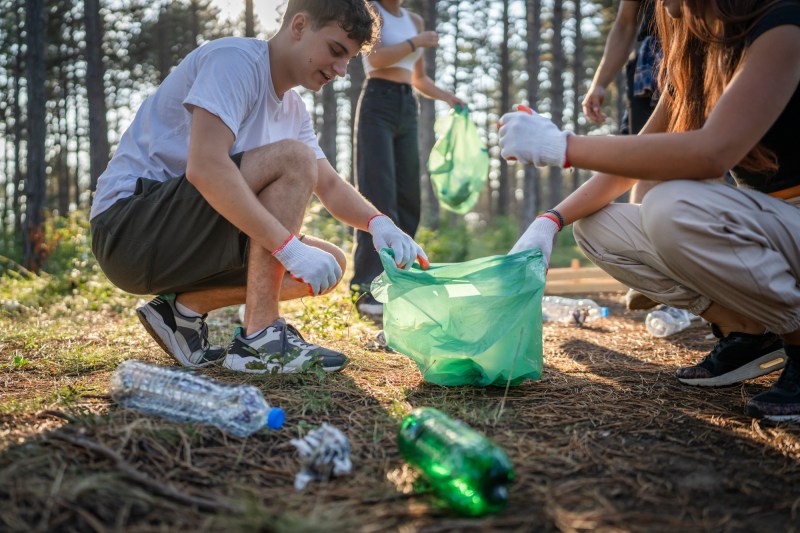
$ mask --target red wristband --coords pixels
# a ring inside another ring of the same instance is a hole
[[[554,222],[556,225],[559,232],[562,228],[560,222],[555,216],[548,213],[544,213],[544,214],[539,215],[535,218],[546,218]]]
[[[373,219],[377,218],[375,217],[386,216],[381,213],[379,213],[375,215],[371,216],[367,223],[367,230],[369,230],[369,226]]]
[[[274,255],[282,250],[295,236],[294,234],[290,234],[290,235],[284,242],[280,247],[273,251],[271,255],[275,256]]]

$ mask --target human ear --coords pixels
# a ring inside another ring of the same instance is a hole
[[[292,36],[299,39],[305,31],[309,23],[308,19],[307,14],[303,12],[299,12],[293,16],[290,26]]]

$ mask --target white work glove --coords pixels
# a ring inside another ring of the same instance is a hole
[[[533,221],[511,249],[509,255],[525,250],[537,248],[541,250],[545,265],[549,266],[550,258],[555,237],[559,229],[558,224],[550,218],[545,216],[539,216]]]
[[[567,138],[574,133],[567,131],[561,131],[553,122],[523,106],[515,106],[516,111],[503,115],[499,122],[499,145],[501,149],[501,157],[507,160],[518,160],[524,164],[533,165],[538,167],[555,166],[563,168],[566,160]]]
[[[384,215],[377,215],[372,218],[368,224],[368,230],[372,234],[374,247],[379,253],[382,248],[389,248],[393,250],[395,263],[404,270],[410,270],[416,258],[423,269],[429,268],[429,261],[423,250],[412,238],[397,227],[390,218]]]
[[[271,254],[282,263],[291,277],[299,282],[307,284],[310,294],[314,296],[327,292],[337,284],[343,275],[341,268],[334,256],[323,250],[302,243],[296,236],[293,236],[280,248]]]

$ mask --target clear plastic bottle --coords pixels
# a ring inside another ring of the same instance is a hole
[[[398,448],[408,463],[417,468],[432,487],[435,493],[457,512],[471,516],[477,516],[499,511],[506,505],[508,498],[508,486],[514,478],[513,468],[504,451],[479,432],[433,408],[425,407],[413,410],[403,421],[398,434]]]
[[[687,328],[691,325],[691,320],[696,317],[687,311],[663,305],[657,309],[649,313],[646,317],[645,322],[647,330],[651,335],[661,338],[669,336],[679,332]]]
[[[176,368],[158,366],[136,361],[125,361],[116,369],[111,378],[110,391],[113,398],[119,405],[176,421],[214,425],[235,436],[245,437],[264,427],[278,430],[286,419],[283,409],[271,407],[257,388],[249,385],[226,385],[196,373]]]
[[[544,296],[542,302],[542,317],[543,321],[550,321],[582,325],[586,322],[590,322],[608,316],[608,308],[600,306],[592,300],[588,299],[577,299],[555,296]]]

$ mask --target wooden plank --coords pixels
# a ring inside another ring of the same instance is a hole
[[[601,269],[598,267],[586,267],[584,268],[552,268],[548,271],[547,278],[549,280],[565,280],[591,278],[606,278],[613,279]]]
[[[589,278],[573,280],[552,280],[548,279],[545,286],[545,294],[584,294],[600,292],[617,292],[626,291],[628,287],[610,277],[604,278]]]

